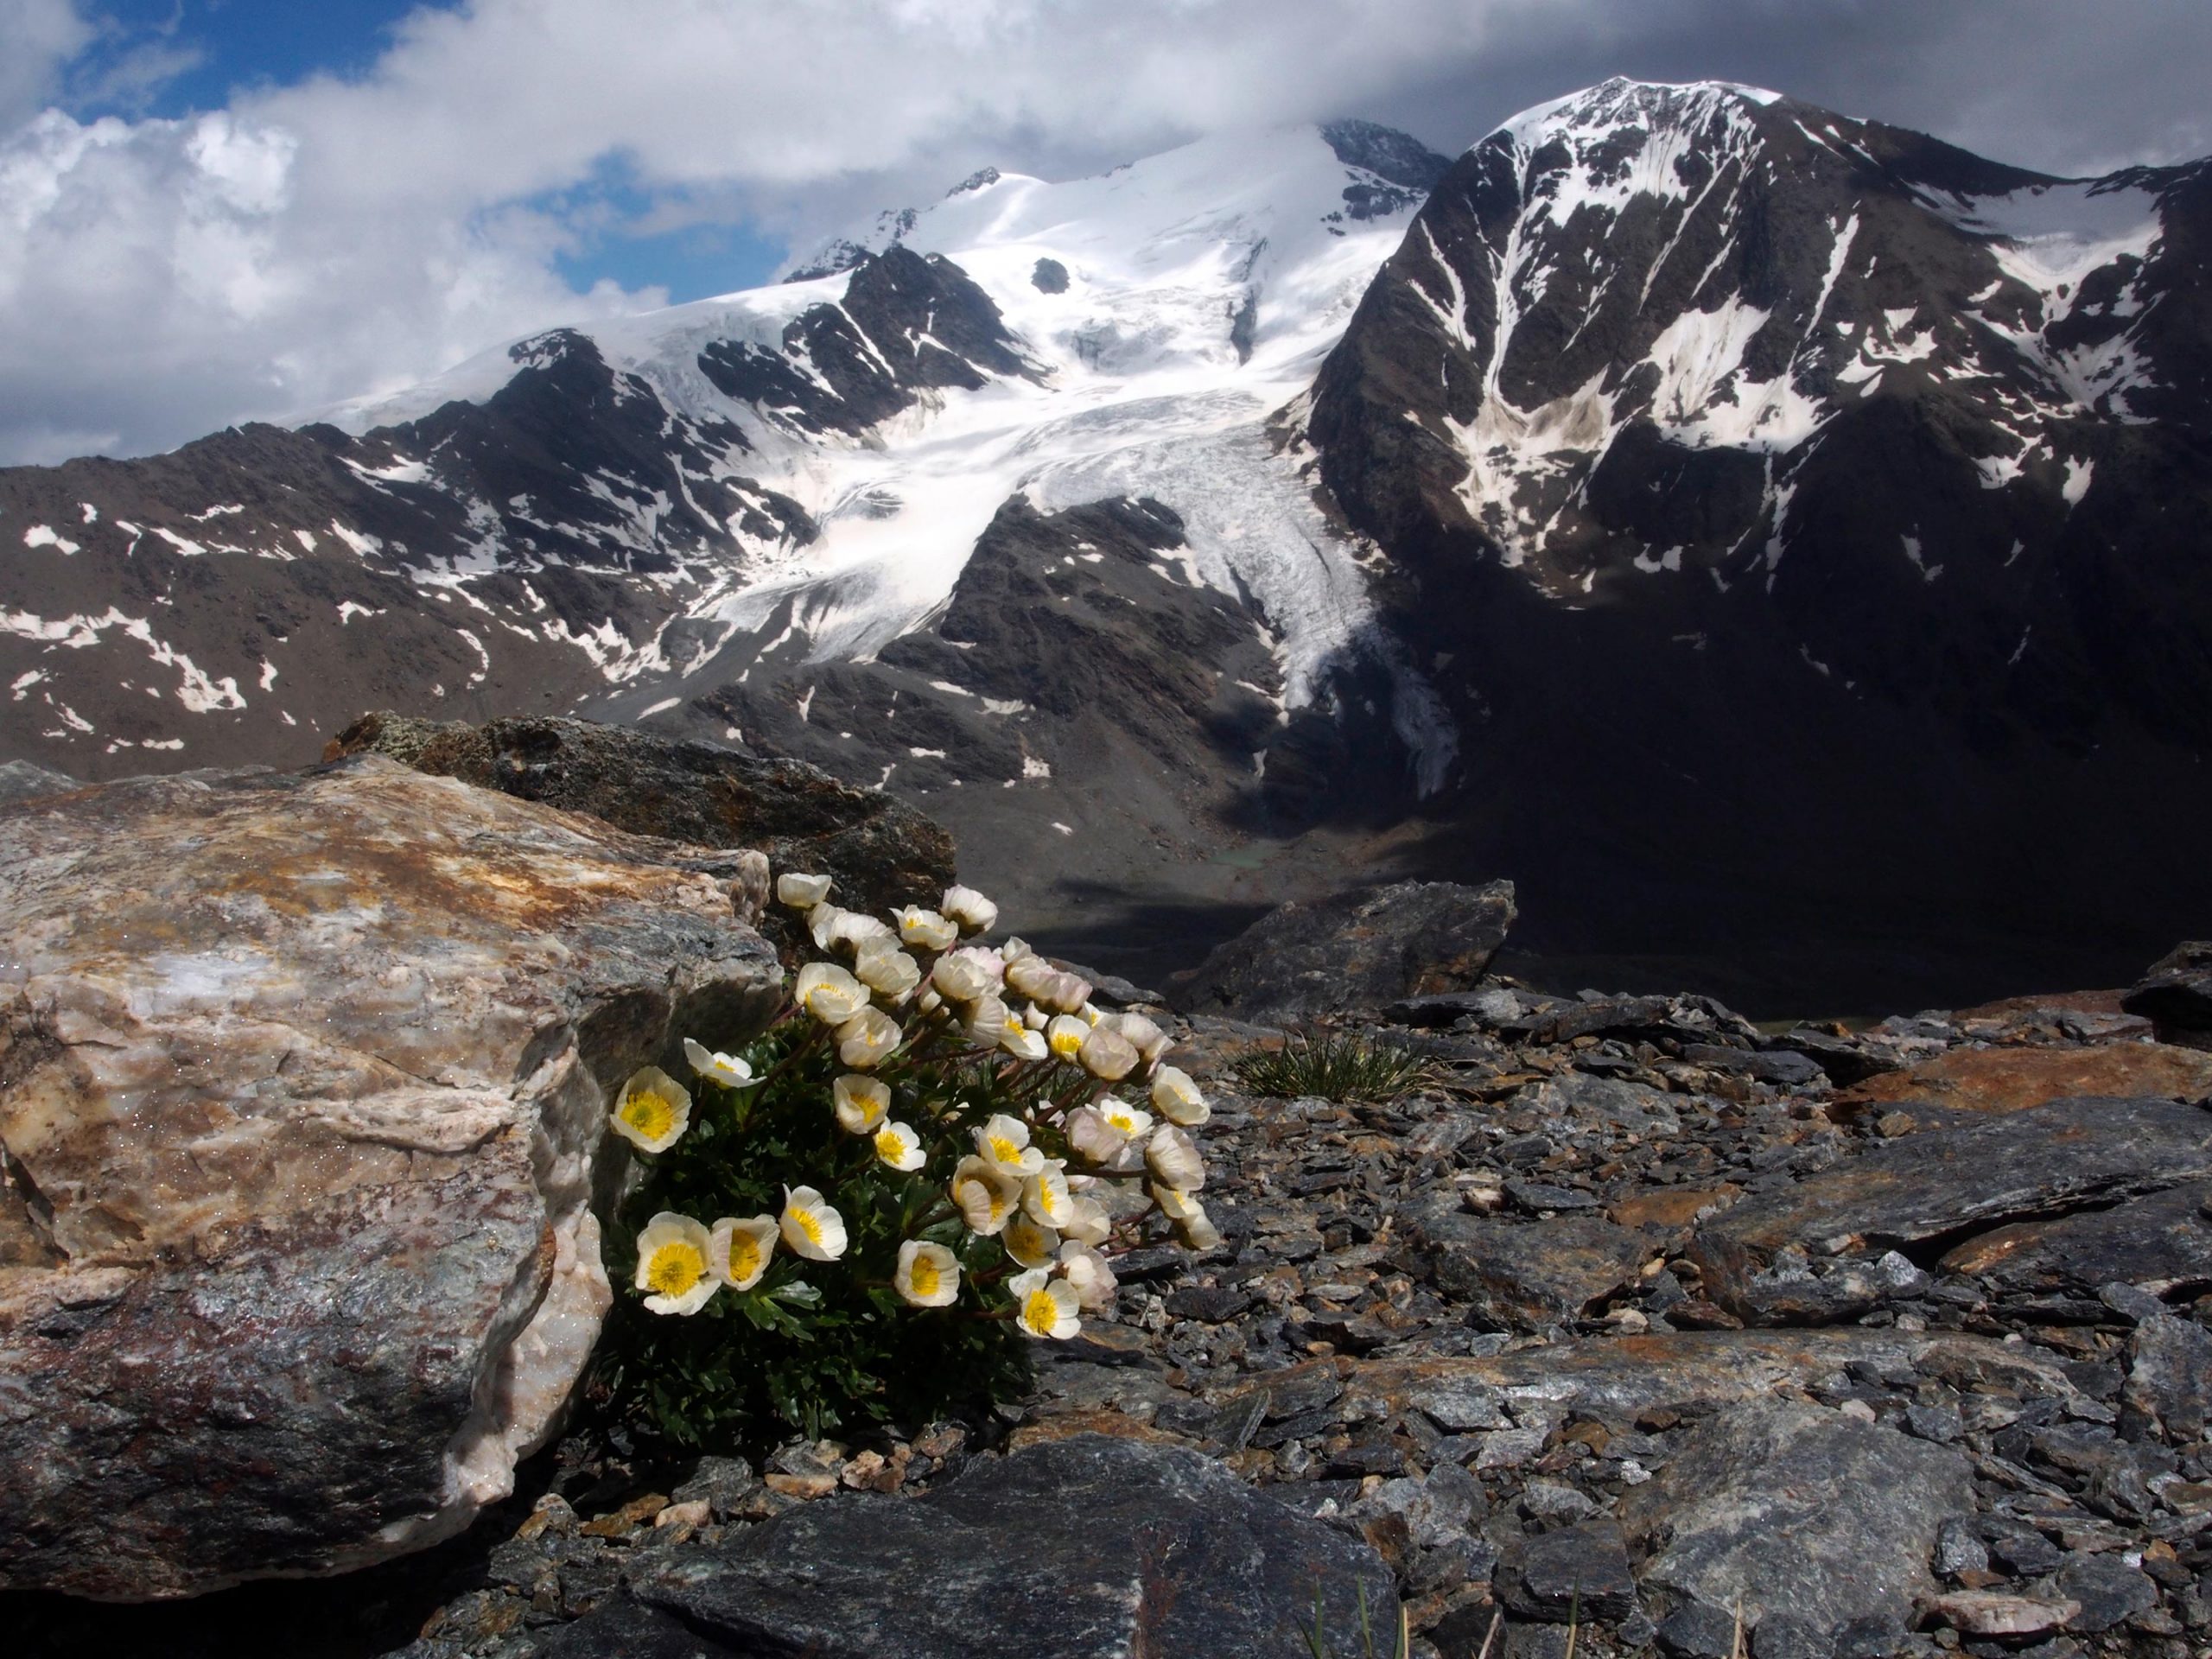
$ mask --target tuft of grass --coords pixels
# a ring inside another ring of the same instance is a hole
[[[1245,1057],[1234,1068],[1243,1087],[1250,1093],[1272,1097],[1318,1096],[1338,1103],[1352,1101],[1389,1102],[1444,1081],[1444,1069],[1430,1058],[1348,1035],[1339,1036],[1294,1036],[1284,1049]]]
[[[1377,1652],[1363,1582],[1356,1585],[1361,1648],[1355,1655],[1339,1656],[1329,1642],[1324,1628],[1321,1585],[1316,1580],[1312,1630],[1301,1633],[1313,1659],[1410,1659],[1412,1649],[1408,1612],[1402,1605],[1397,1621],[1395,1646],[1387,1653]]]

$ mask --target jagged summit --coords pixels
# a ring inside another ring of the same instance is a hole
[[[1750,87],[1612,81],[1525,111],[1452,161],[1373,123],[1220,133],[1093,177],[1057,182],[985,168],[937,200],[853,225],[777,285],[524,340],[323,423],[223,434],[163,458],[0,473],[0,659],[12,755],[81,774],[291,757],[371,704],[448,717],[575,710],[792,753],[914,798],[1045,883],[1024,902],[1097,917],[1050,881],[1077,840],[1108,889],[1220,920],[1223,896],[1307,893],[1386,849],[1408,871],[1520,880],[1535,938],[1789,952],[1840,911],[1865,928],[1994,938],[2030,889],[2063,888],[2078,921],[2132,961],[2212,900],[2212,871],[2175,840],[2212,811],[2212,572],[2196,529],[2212,512],[2212,168],[2201,164],[2066,181]]]

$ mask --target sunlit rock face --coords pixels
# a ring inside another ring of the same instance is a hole
[[[695,1031],[727,1038],[763,1023],[779,992],[775,958],[741,912],[763,889],[759,856],[660,842],[365,755],[313,777],[204,772],[80,791],[0,810],[0,1584],[125,1600],[192,1594],[253,1577],[343,1571],[435,1542],[511,1490],[513,1465],[548,1436],[581,1373],[610,1297],[592,1201],[620,1180],[619,1144],[604,1135],[608,1092]]]

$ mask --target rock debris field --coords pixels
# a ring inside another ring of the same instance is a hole
[[[1058,1598],[1053,1652],[1126,1652],[1127,1609],[1093,1647],[1073,1640],[1108,1560],[1142,1548],[1144,1514],[1180,1514],[1180,1540],[1245,1540],[1249,1592],[1279,1602],[1281,1653],[1304,1652],[1315,1582],[1368,1590],[1379,1627],[1395,1590],[1421,1654],[1628,1655],[1858,1659],[1897,1654],[2198,1656],[2212,1649],[2212,1052],[2163,1042],[2108,995],[1769,1035],[1697,996],[1555,999],[1499,984],[1341,1021],[1436,1059],[1438,1084],[1385,1106],[1240,1094],[1233,1063],[1281,1035],[1224,1018],[1184,1022],[1179,1058],[1212,1091],[1208,1198],[1225,1242],[1203,1258],[1166,1247],[1123,1257],[1118,1315],[1045,1352],[1033,1397],[993,1418],[875,1443],[786,1445],[762,1465],[712,1459],[652,1490],[614,1448],[571,1440],[552,1488],[405,1651],[406,1659],[626,1654],[879,1653],[889,1620],[908,1654],[1039,1650],[1015,1587]],[[1012,1503],[1022,1552],[1012,1564],[945,1541]],[[977,1634],[977,1597],[1002,1610]],[[1215,1629],[1190,1605],[1189,1641]]]
[[[781,989],[762,853],[711,842],[763,838],[861,893],[946,879],[951,849],[798,763],[764,769],[689,747],[648,771],[585,730],[409,731],[309,775],[206,772],[86,790],[35,776],[0,817],[0,952],[10,964],[0,1085],[0,1608],[18,1652],[483,1659],[1084,1659],[1329,1653],[1391,1652],[1402,1611],[1414,1653],[1444,1658],[2212,1656],[2212,944],[2183,944],[2134,987],[1843,1026],[1760,1029],[1704,996],[1546,995],[1487,973],[1516,912],[1511,885],[1402,884],[1272,913],[1162,995],[1088,971],[1097,1003],[1151,1013],[1214,1104],[1201,1135],[1217,1249],[1142,1243],[1117,1255],[1115,1304],[1051,1343],[1023,1399],[880,1436],[672,1461],[587,1411],[563,1418],[608,1302],[594,1198],[608,1184],[602,1086],[696,1030],[757,1029]],[[1305,1024],[1423,1062],[1421,1079],[1387,1102],[1259,1096],[1243,1069]]]

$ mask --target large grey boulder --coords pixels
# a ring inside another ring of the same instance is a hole
[[[818,1659],[1124,1659],[1130,1655],[1249,1655],[1305,1652],[1318,1592],[1333,1652],[1356,1650],[1361,1592],[1380,1646],[1394,1641],[1398,1605],[1390,1573],[1371,1548],[1243,1484],[1218,1462],[1189,1451],[1084,1434],[978,1464],[954,1481],[916,1500],[849,1493],[794,1510],[712,1548],[687,1550],[631,1575],[629,1595],[567,1631],[554,1653],[656,1652],[673,1628],[690,1633],[693,1645],[665,1649],[705,1655],[808,1654]]]
[[[1746,1402],[1719,1412],[1693,1433],[1656,1478],[1623,1497],[1621,1522],[1645,1555],[1640,1580],[1647,1593],[1732,1611],[1740,1603],[1746,1624],[1756,1625],[1772,1612],[1827,1632],[1865,1620],[1908,1629],[1918,1602],[1937,1592],[1929,1560],[1943,1521],[1974,1512],[1971,1465],[1966,1454],[1816,1406],[1772,1400]]]
[[[955,848],[948,833],[924,814],[880,791],[855,787],[802,760],[775,759],[620,726],[558,717],[500,718],[476,727],[376,713],[365,715],[333,740],[327,758],[362,752],[380,753],[420,770],[599,818],[632,832],[720,847],[741,846],[763,851],[775,868],[832,874],[833,898],[846,907],[879,914],[895,906],[932,902],[955,878]]]
[[[1282,1021],[1351,1008],[1382,1008],[1414,998],[1471,989],[1480,982],[1516,916],[1513,883],[1499,880],[1478,887],[1447,882],[1410,882],[1354,891],[1319,901],[1283,905],[1217,948],[1172,992],[1178,1006],[1192,1013],[1223,1014],[1253,1021]]]
[[[0,1585],[127,1600],[193,1593],[254,1577],[339,1572],[447,1536],[511,1489],[513,1465],[549,1435],[584,1365],[609,1298],[593,1203],[620,1174],[604,1133],[608,1091],[690,1032],[734,1037],[766,1019],[781,991],[774,954],[740,913],[759,905],[759,855],[680,849],[367,756],[308,779],[255,772],[137,779],[0,810]]]

